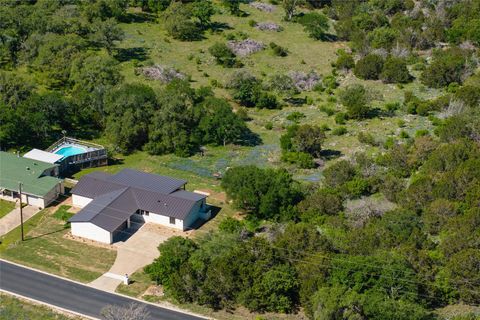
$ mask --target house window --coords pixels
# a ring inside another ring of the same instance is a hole
[[[140,209],[135,212],[140,215],[144,215],[148,216],[149,215],[149,211],[140,210]]]
[[[176,221],[177,220],[173,217],[169,217],[171,218],[168,220],[170,220],[170,224],[171,224],[175,225]]]

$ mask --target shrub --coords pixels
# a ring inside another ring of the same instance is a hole
[[[314,160],[312,156],[312,155],[309,154],[304,152],[284,152],[283,154],[282,152],[281,160],[288,163],[296,164],[301,168],[305,169],[314,168],[315,166]]]
[[[385,104],[385,108],[388,112],[392,114],[400,108],[400,103],[398,102],[392,102]]]
[[[400,138],[403,139],[407,139],[409,138],[409,134],[404,130],[403,129],[400,133]]]
[[[186,41],[191,41],[199,39],[202,33],[201,29],[196,23],[191,20],[192,14],[190,10],[185,5],[180,2],[173,2],[165,11],[163,15],[165,23],[165,28],[168,34],[175,39]]]
[[[277,99],[275,95],[270,94],[263,89],[261,81],[257,79],[253,76],[245,72],[239,72],[234,75],[230,82],[228,86],[233,92],[233,98],[237,101],[244,106],[249,107],[254,107],[272,109],[278,108],[280,106]]]
[[[419,129],[421,130],[417,130],[415,134],[415,137],[419,137],[428,136],[429,134],[429,130],[425,129]]]
[[[339,136],[343,135],[347,133],[347,128],[343,126],[340,126],[332,130],[332,134],[338,136]]]
[[[286,119],[294,122],[298,122],[301,120],[299,119],[305,118],[305,114],[297,111],[293,112],[288,115],[287,115]]]
[[[328,105],[322,105],[319,107],[320,111],[321,111],[327,114],[329,116],[333,116],[331,115],[335,114],[335,109],[332,107]]]
[[[225,219],[220,222],[219,227],[218,227],[221,232],[228,233],[239,233],[244,227],[244,223],[241,221],[231,217],[226,217]]]
[[[411,76],[407,68],[405,60],[397,57],[389,56],[385,61],[381,75],[382,80],[387,83],[406,83],[411,80]]]
[[[235,66],[236,62],[236,57],[234,53],[232,51],[226,44],[217,42],[212,46],[209,49],[210,54],[214,57],[217,63],[225,67],[231,67]]]
[[[337,84],[336,77],[333,75],[329,75],[325,77],[324,77],[322,81],[323,85],[328,89],[330,89],[332,90],[337,88],[338,86],[338,82]]]
[[[349,162],[345,160],[340,160],[328,167],[323,171],[323,175],[325,179],[325,185],[335,188],[353,179],[356,173],[354,166]]]
[[[345,113],[341,112],[340,112],[336,114],[334,120],[335,118],[335,123],[338,124],[342,125],[346,123],[347,115]]]
[[[376,49],[383,49],[390,50],[393,45],[397,35],[397,32],[391,28],[387,27],[381,27],[375,29],[368,34],[368,39],[372,47]]]
[[[252,19],[248,21],[248,25],[251,27],[255,27],[257,23],[255,20]]]
[[[353,180],[346,182],[345,187],[346,195],[347,193],[350,198],[359,198],[362,196],[368,195],[369,193],[370,186],[367,180],[364,179],[359,177],[355,177]]]
[[[463,50],[454,47],[443,51],[435,51],[432,62],[424,71],[421,76],[422,83],[430,87],[438,88],[446,86],[454,82],[461,83],[465,74],[467,63],[467,58],[466,54]]]
[[[273,128],[273,123],[269,121],[269,123],[268,121],[265,125],[265,129],[270,130],[274,129]]]
[[[274,55],[282,57],[284,57],[288,55],[288,52],[286,48],[280,46],[273,42],[270,43],[270,48],[271,48],[274,54]]]
[[[298,93],[297,87],[296,87],[294,82],[290,76],[283,74],[275,74],[269,79],[268,88],[271,90],[275,91],[276,93],[283,94],[290,96],[295,94]]]
[[[324,14],[317,12],[309,12],[298,18],[297,21],[304,26],[305,31],[309,34],[309,36],[317,40],[321,40],[324,39],[329,27],[328,18]]]
[[[480,102],[480,88],[472,86],[467,85],[462,87],[461,87],[457,90],[455,94],[455,98],[464,102],[467,106],[472,107],[477,106]]]
[[[338,55],[337,59],[335,63],[335,67],[339,69],[349,70],[353,68],[355,66],[355,62],[352,55],[350,54],[348,54],[344,51],[340,51]]]
[[[378,55],[373,54],[369,54],[361,59],[357,61],[354,70],[354,74],[358,77],[363,79],[374,80],[378,80],[383,68],[384,61],[382,57]]]
[[[357,136],[359,142],[373,146],[377,146],[378,144],[374,137],[371,133],[365,132],[367,133],[361,132],[359,132]]]
[[[345,90],[340,93],[340,99],[343,105],[347,108],[348,116],[352,118],[363,118],[367,117],[370,112],[370,108],[367,103],[367,93],[365,88],[362,85],[357,84],[348,86]]]

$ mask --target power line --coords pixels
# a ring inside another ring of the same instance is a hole
[[[290,253],[300,253],[300,254],[312,257],[320,257],[332,261],[340,261],[356,265],[366,266],[382,270],[386,270],[390,272],[398,272],[403,270],[387,268],[382,266],[363,263],[356,262],[349,260],[335,257],[312,253],[306,253],[302,251],[294,250],[290,250],[270,244],[272,248],[289,252]],[[442,289],[442,287],[429,282],[427,283],[423,282],[417,277],[418,281],[413,281],[405,278],[397,277],[393,277],[381,274],[382,275],[376,275],[380,278],[395,280],[399,280],[400,279],[416,285],[421,284],[436,287]],[[301,259],[296,259],[289,257],[281,256],[277,254],[276,257],[290,261],[294,261],[301,263],[319,266],[323,266],[329,268],[340,269],[332,264],[327,265],[315,263]],[[104,206],[106,207],[96,205],[90,202],[89,205],[98,207],[99,208],[108,208],[114,211],[130,214],[130,212],[116,208],[113,208],[109,206]],[[127,221],[117,217],[107,214],[104,215],[122,222]],[[116,231],[131,236],[132,233],[121,230]],[[201,230],[195,230],[194,233],[212,233]],[[131,221],[131,223],[142,226],[145,224],[139,222]],[[56,199],[51,201],[60,204],[64,202]],[[473,290],[465,289],[465,290],[477,294],[480,292]],[[475,285],[465,279],[464,284]],[[140,252],[127,249],[138,254]],[[151,257],[143,254],[144,257]],[[424,281],[429,281],[428,279],[424,279]],[[67,197],[66,195],[62,195],[60,196]]]

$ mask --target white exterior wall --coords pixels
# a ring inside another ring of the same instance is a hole
[[[43,209],[46,205],[46,201],[42,198],[33,195],[23,194],[22,195],[22,203],[33,206]]]
[[[183,220],[176,219],[175,221],[175,225],[171,224],[170,223],[170,217],[169,217],[151,212],[150,212],[148,216],[146,215],[141,216],[144,218],[145,222],[150,222],[155,223],[169,227],[181,230],[185,230],[183,228]]]
[[[170,217],[150,212],[148,216],[143,214],[144,222],[151,222],[177,229],[184,231],[190,227],[200,216],[199,212],[200,212],[201,207],[205,202],[204,198],[203,200],[197,202],[193,207],[189,214],[185,219],[186,220],[175,219],[175,224],[170,224]]]
[[[72,197],[72,205],[76,207],[82,208],[84,207],[93,200],[93,199],[77,195],[73,194]]]
[[[89,239],[108,244],[112,244],[112,237],[111,233],[89,222],[71,222],[71,229],[72,235],[81,237]]]
[[[45,205],[46,206],[53,202],[55,200],[56,200],[59,194],[63,194],[64,192],[64,186],[62,181],[61,183],[57,184],[50,192],[43,197]]]

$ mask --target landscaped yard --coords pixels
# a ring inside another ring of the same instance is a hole
[[[0,297],[1,304],[0,305],[0,319],[5,320],[75,320],[79,320],[84,319],[79,317],[68,316],[58,313],[47,307],[32,303],[28,301],[23,299],[19,299],[9,295],[1,294]]]
[[[15,207],[15,203],[1,199],[0,200],[0,218],[4,217],[7,214],[12,211]]]
[[[75,280],[87,283],[95,279],[108,270],[114,262],[116,255],[116,251],[87,244],[65,238],[64,235],[68,233],[69,228],[64,219],[68,217],[68,206],[62,206],[56,210],[52,207],[43,210],[30,219],[25,224],[26,241],[21,242],[20,228],[16,228],[1,238],[0,251],[0,257],[15,262]]]

